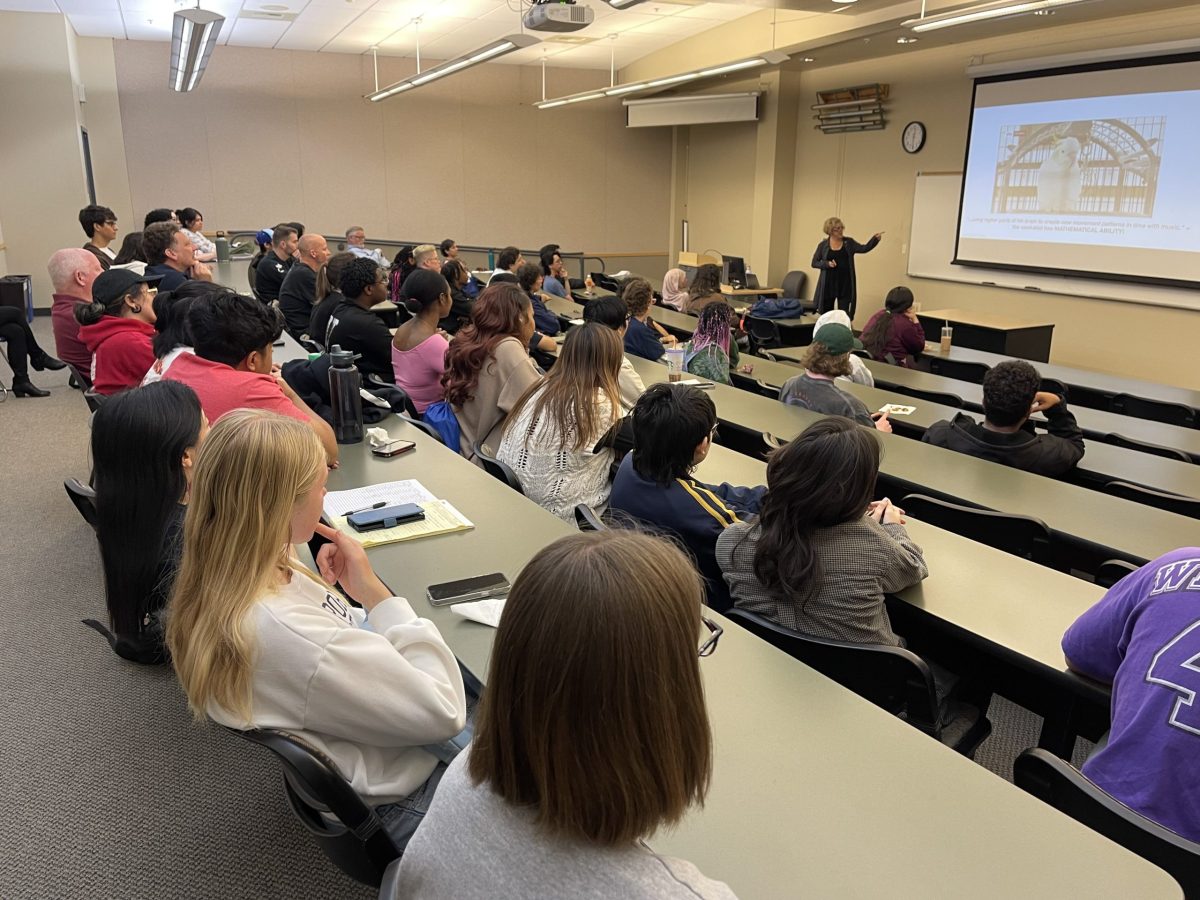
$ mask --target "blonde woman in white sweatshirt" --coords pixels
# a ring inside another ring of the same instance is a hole
[[[219,420],[197,461],[185,526],[183,558],[169,607],[167,641],[177,673],[194,714],[237,729],[270,728],[288,731],[326,753],[366,802],[375,807],[402,848],[420,822],[454,747],[447,742],[464,730],[467,702],[458,664],[433,623],[417,617],[405,599],[393,596],[372,570],[358,542],[319,523],[328,469],[320,442],[304,424],[268,411],[243,409],[230,412]],[[331,540],[316,555],[321,578],[299,565],[290,546],[310,539],[316,530]],[[353,607],[327,585],[338,582],[363,609]]]

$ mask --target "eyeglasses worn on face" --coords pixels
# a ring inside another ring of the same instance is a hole
[[[702,623],[708,631],[709,635],[699,647],[698,654],[701,658],[712,655],[723,633],[723,629],[720,625],[704,616],[701,616]]]

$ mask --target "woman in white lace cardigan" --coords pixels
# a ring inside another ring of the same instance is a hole
[[[599,512],[606,508],[610,491],[609,469],[614,459],[612,434],[621,414],[618,379],[622,360],[622,345],[615,331],[592,321],[569,331],[553,369],[519,399],[507,418],[497,457],[515,471],[525,495],[564,520],[573,521],[574,506],[583,502]]]

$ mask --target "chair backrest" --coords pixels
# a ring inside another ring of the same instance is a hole
[[[784,346],[778,324],[771,320],[747,315],[744,320],[752,345],[756,352],[760,349],[769,349]]]
[[[1044,522],[1036,518],[960,505],[924,495],[910,494],[903,498],[899,504],[906,512],[918,519],[1012,554],[1048,565],[1053,565],[1052,538],[1050,530]]]
[[[780,389],[769,386],[759,379],[731,370],[730,374],[731,384],[736,387],[766,396],[777,401],[780,395]]]
[[[599,531],[608,530],[609,526],[603,522],[602,518],[587,504],[577,504],[574,509],[574,514],[577,526],[580,531]]]
[[[369,392],[385,397],[395,407],[398,402],[403,408],[403,414],[411,419],[420,419],[420,414],[411,398],[404,389],[390,382],[384,380],[377,374],[373,373],[367,376],[364,388]]]
[[[1117,446],[1184,462],[1192,462],[1191,456],[1181,450],[1141,441],[1115,433],[1110,433],[1103,436],[1104,442]]]
[[[414,426],[444,446],[444,442],[440,433],[431,425],[418,417],[412,417],[405,414],[398,416],[403,420]],[[457,452],[458,448],[452,448]]]
[[[476,441],[472,449],[474,454],[481,462],[485,470],[495,478],[505,483],[519,493],[524,494],[519,479],[513,470],[486,450],[482,443]]]
[[[931,354],[928,358],[930,362],[930,370],[935,374],[955,379],[981,384],[990,367],[982,363],[945,359]]]
[[[792,270],[787,273],[784,278],[781,285],[783,292],[782,297],[790,299],[803,299],[803,293],[807,278],[807,273],[800,270]]]
[[[90,411],[94,413],[107,401],[109,396],[96,392],[94,388],[89,387],[83,394],[86,403]]]
[[[384,827],[377,813],[367,805],[325,755],[296,736],[284,731],[272,729],[254,729],[243,731],[226,729],[271,751],[283,767],[286,793],[291,807],[305,828],[311,832],[328,857],[345,872],[359,882],[378,887],[388,865],[402,854]],[[337,821],[331,821],[328,814],[335,816]]]
[[[1067,762],[1040,748],[1023,751],[1015,761],[1013,772],[1015,784],[1051,806],[1164,870],[1179,883],[1188,898],[1200,897],[1200,844],[1188,840],[1135,812],[1099,788]]]
[[[1156,490],[1128,482],[1114,481],[1104,485],[1104,491],[1118,497],[1194,518],[1200,518],[1200,500],[1180,495]]]
[[[893,714],[901,714],[916,727],[935,736],[941,731],[934,681],[928,665],[918,656],[905,648],[835,641],[803,635],[780,626],[762,616],[735,607],[723,614],[757,636]]]
[[[1124,560],[1113,559],[1103,562],[1098,566],[1094,575],[1095,584],[1107,588],[1111,587],[1127,575],[1137,571],[1138,566]]]
[[[64,480],[64,486],[69,498],[84,519],[94,530],[98,530],[98,519],[95,504],[95,491],[89,486],[74,478]]]
[[[253,296],[254,296],[261,301],[262,299],[258,293],[256,287],[256,266],[253,262],[248,264],[247,273],[247,282]]]
[[[1122,414],[1185,427],[1196,427],[1196,411],[1190,407],[1180,404],[1147,399],[1128,394],[1116,394],[1111,401],[1111,411]]]
[[[80,386],[81,391],[86,391],[92,389],[92,382],[90,376],[71,363],[66,363],[67,366],[76,381]]]
[[[924,399],[931,402],[963,409],[965,404],[960,396],[952,393],[932,391],[904,386],[900,392],[913,397]]]

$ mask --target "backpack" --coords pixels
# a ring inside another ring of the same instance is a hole
[[[444,444],[456,452],[461,452],[461,430],[451,404],[443,400],[431,404],[427,407],[422,419],[437,431]]]
[[[772,319],[789,318],[796,318],[803,315],[803,305],[798,299],[790,298],[765,298],[759,300],[751,307],[749,315],[758,318]]]

